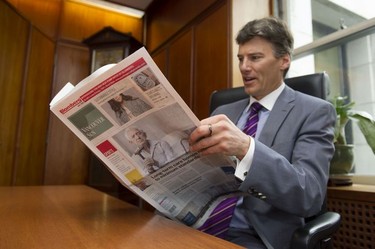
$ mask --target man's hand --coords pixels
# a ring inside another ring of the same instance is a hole
[[[150,157],[144,159],[144,163],[148,172],[148,173],[152,174],[153,173],[158,169],[160,168],[156,165],[155,164],[156,162]]]
[[[191,151],[199,151],[203,155],[205,155],[217,153],[221,153],[230,156],[235,156],[241,160],[246,154],[249,148],[251,139],[244,133],[225,115],[221,114],[204,119],[201,121],[201,125],[198,127],[191,133],[189,142]]]
[[[155,163],[155,161],[150,157],[144,159],[144,164],[149,167],[152,167]]]

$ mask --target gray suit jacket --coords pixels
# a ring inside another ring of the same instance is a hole
[[[329,102],[297,92],[287,86],[276,101],[256,144],[253,162],[245,180],[240,185],[239,190],[251,194],[245,197],[241,208],[245,209],[247,219],[264,241],[268,248],[288,248],[293,231],[304,224],[304,218],[317,214],[320,210],[325,199],[329,170],[329,164],[334,151],[333,141],[336,116],[335,110]],[[216,109],[213,114],[226,114],[235,124],[250,100],[246,99],[222,106]]]

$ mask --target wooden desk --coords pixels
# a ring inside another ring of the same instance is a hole
[[[70,248],[79,249],[114,248],[187,248],[191,249],[214,248],[242,248],[231,243],[200,232],[147,211],[142,210],[129,204],[87,186],[29,186],[25,187],[0,187],[0,248],[5,249],[30,249],[35,248],[39,249]]]

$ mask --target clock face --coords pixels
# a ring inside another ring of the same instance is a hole
[[[114,47],[112,48],[106,48],[94,49],[93,52],[92,61],[91,72],[93,72],[101,67],[106,65],[108,64],[117,63],[121,61],[124,57],[124,48],[122,47]]]

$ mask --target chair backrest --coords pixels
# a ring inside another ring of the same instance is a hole
[[[323,99],[326,99],[329,93],[329,77],[327,73],[323,72],[322,73],[318,73],[296,77],[284,79],[286,84],[293,89],[303,93]],[[244,87],[236,87],[234,88],[226,89],[214,91],[211,95],[210,99],[210,103],[209,110],[211,114],[218,106],[240,100],[248,97],[244,90]]]

